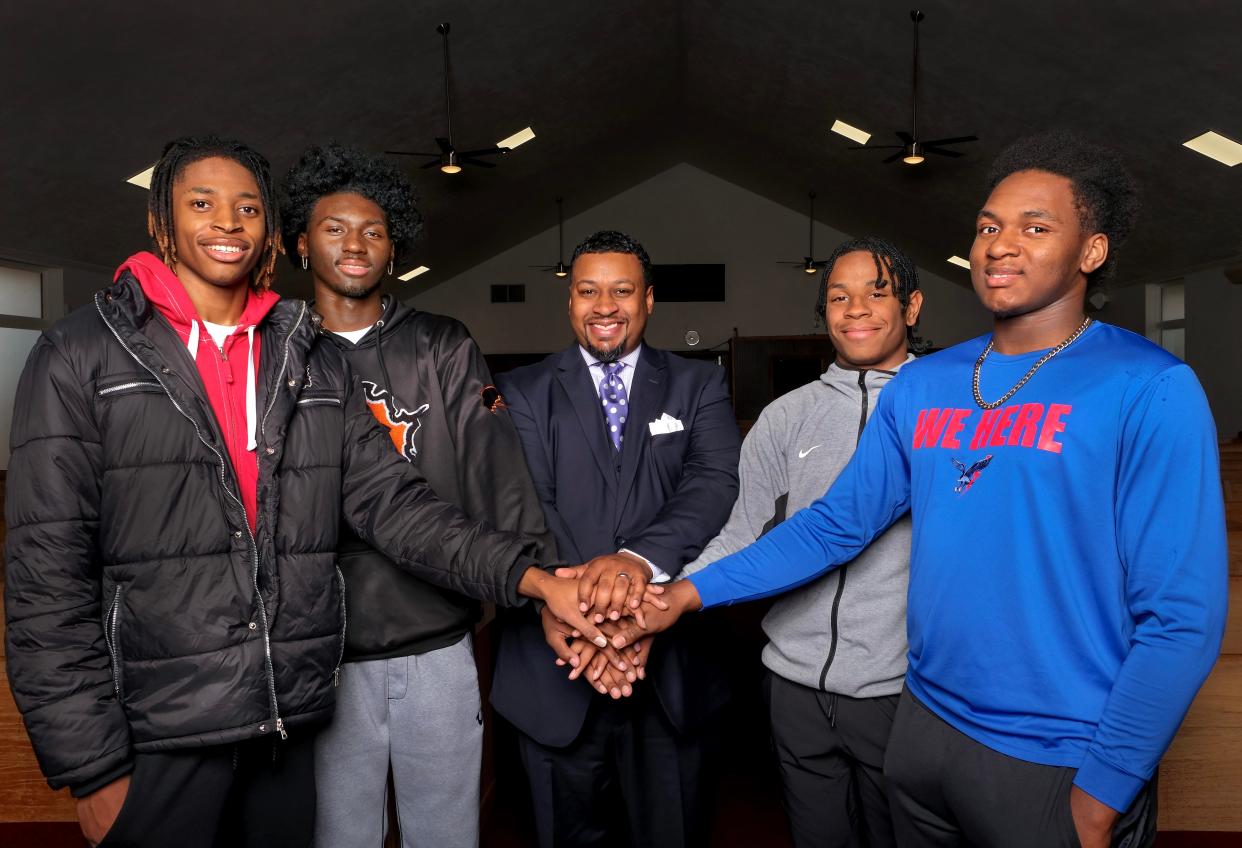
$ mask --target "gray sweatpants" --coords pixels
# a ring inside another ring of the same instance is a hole
[[[471,637],[468,633],[459,643],[420,655],[346,664],[342,667],[334,720],[317,738],[315,749],[317,796],[315,843],[320,848],[380,848],[387,828],[386,782],[391,762],[402,848],[475,848],[478,844],[479,791],[482,733],[481,705]]]

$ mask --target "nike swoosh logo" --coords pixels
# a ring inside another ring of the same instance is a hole
[[[798,458],[801,459],[805,458],[806,456],[814,450],[822,446],[823,445],[817,444],[805,450],[800,450],[798,454]]]

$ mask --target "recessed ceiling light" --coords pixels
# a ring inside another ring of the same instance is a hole
[[[126,179],[125,182],[147,190],[149,190],[152,177],[155,166],[154,164],[144,170]]]
[[[412,270],[399,276],[399,279],[403,281],[409,281],[422,274],[430,270],[427,266],[418,266]]]
[[[1242,163],[1242,145],[1235,141],[1213,131],[1209,131],[1193,139],[1184,142],[1184,146],[1231,167]]]
[[[865,145],[871,137],[871,134],[850,125],[840,120],[836,120],[832,126],[831,131],[847,138],[861,145]]]
[[[512,150],[518,146],[535,138],[535,134],[532,128],[528,127],[514,134],[509,137],[497,142],[497,147],[504,148]]]
[[[953,255],[946,260],[951,264],[970,270],[970,263],[968,260],[956,255]]]

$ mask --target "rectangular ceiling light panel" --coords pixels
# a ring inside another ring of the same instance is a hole
[[[412,270],[399,276],[399,279],[403,281],[409,281],[422,274],[430,270],[428,266],[418,266]]]
[[[956,255],[953,255],[946,260],[951,264],[970,270],[970,263],[968,260]]]
[[[832,126],[831,131],[847,138],[861,145],[865,145],[871,136],[871,134],[850,125],[840,120],[836,120]]]
[[[126,179],[125,182],[147,190],[149,191],[155,165],[152,165],[144,170]]]
[[[1184,146],[1231,167],[1242,163],[1242,145],[1235,141],[1213,131],[1209,131],[1193,139],[1184,142]]]
[[[497,147],[503,148],[512,149],[535,138],[535,134],[532,128],[528,127],[514,134],[509,137],[497,142]]]

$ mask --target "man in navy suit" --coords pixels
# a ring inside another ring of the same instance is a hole
[[[636,602],[647,582],[673,578],[722,527],[736,498],[740,439],[722,369],[643,345],[643,332],[654,306],[650,258],[637,240],[606,230],[590,237],[574,251],[568,311],[576,342],[539,363],[497,376],[562,561],[586,563],[599,587],[598,610],[607,610],[610,590]],[[637,652],[643,680],[636,680],[635,654],[629,654],[626,675],[609,686],[575,667],[573,681],[556,664],[549,643],[565,658],[566,628],[546,611],[510,617],[499,651],[491,702],[519,730],[522,757],[531,785],[541,846],[688,846],[706,842],[702,736],[712,714],[728,697],[723,677],[713,671],[710,646],[698,646],[694,631],[673,630]],[[584,612],[595,601],[584,597]]]

